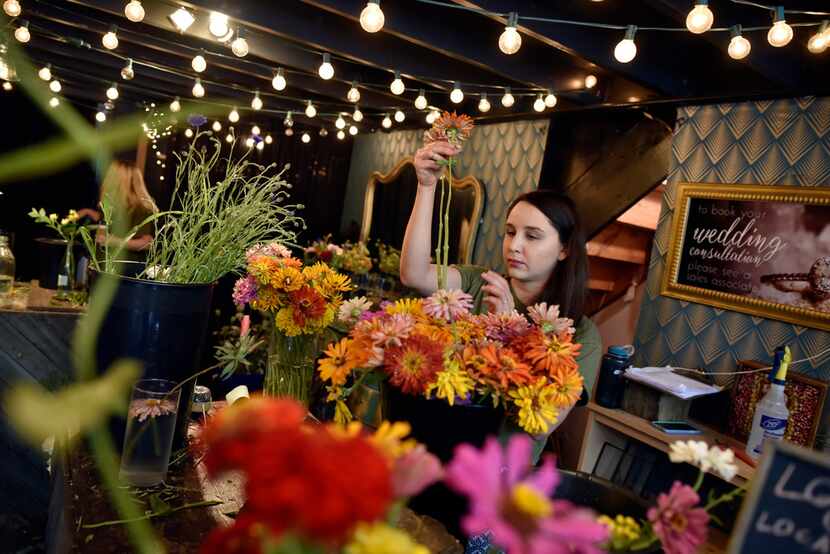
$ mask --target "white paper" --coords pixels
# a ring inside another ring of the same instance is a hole
[[[688,399],[709,394],[720,392],[721,388],[703,383],[676,373],[672,368],[667,366],[662,368],[652,367],[639,368],[633,367],[626,369],[625,376],[630,379],[671,394],[682,399]]]

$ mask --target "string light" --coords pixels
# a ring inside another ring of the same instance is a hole
[[[55,108],[59,106],[60,102],[58,98],[59,97],[52,96],[49,101],[49,105],[51,108]]]
[[[390,90],[393,94],[397,95],[401,95],[405,90],[405,86],[401,78],[399,71],[395,71],[393,80],[390,84]]]
[[[181,110],[181,106],[179,97],[177,96],[171,103],[169,107],[171,111],[171,112],[176,113],[180,111]]]
[[[248,137],[245,142],[246,146],[249,148],[253,148],[255,143],[254,139],[252,137]]]
[[[106,93],[106,97],[111,100],[117,100],[119,97],[119,92],[116,83],[112,83],[112,85],[107,89]]]
[[[221,123],[217,120],[213,123],[212,127],[213,131],[217,132],[217,133],[221,131],[222,127]]]
[[[308,99],[307,104],[305,111],[306,116],[310,118],[314,118],[317,114],[317,110],[310,99],[309,101]]]
[[[781,6],[777,6],[775,12],[774,23],[768,32],[768,42],[775,47],[782,47],[787,45],[793,38],[793,29],[785,20],[784,8]]]
[[[830,26],[828,21],[823,21],[818,32],[809,39],[808,44],[808,51],[814,54],[818,54],[824,52],[828,47],[828,43],[830,43],[830,32],[828,29]]]
[[[356,127],[357,126],[351,125],[349,129],[349,134],[353,136],[354,136],[358,134],[358,128]]]
[[[122,79],[127,80],[131,80],[134,78],[135,74],[133,66],[133,60],[130,58],[120,72]]]
[[[402,123],[405,119],[405,114],[402,110],[398,109],[394,114],[394,120],[399,123]]]
[[[293,112],[289,111],[286,113],[286,117],[285,117],[283,122],[284,126],[289,127],[289,128],[293,126],[293,118],[292,113]]]
[[[231,132],[229,131],[225,138],[226,142],[228,143],[232,143],[234,139],[234,138]],[[232,131],[232,128],[231,129]]]
[[[538,112],[542,112],[545,110],[546,106],[545,102],[543,98],[542,94],[539,94],[533,104],[533,109]]]
[[[596,86],[597,82],[598,82],[597,77],[592,74],[589,75],[585,77],[585,86],[586,88],[591,89]]]
[[[500,36],[498,43],[500,50],[504,53],[510,55],[515,54],[520,49],[522,42],[521,36],[517,30],[518,14],[515,12],[511,12],[508,17],[507,24],[503,32]]]
[[[46,81],[50,81],[52,77],[51,68],[51,64],[47,64],[47,65],[43,67],[38,71],[38,75],[41,80]]]
[[[306,132],[304,132],[301,136],[301,141],[306,144],[308,144],[311,140],[311,139],[310,135]]]
[[[352,119],[356,122],[360,122],[362,121],[364,117],[362,112],[360,111],[359,107],[356,106],[354,111],[352,115]]]
[[[261,134],[261,130],[258,125],[254,125],[253,127],[252,125],[251,131],[252,135],[258,136]]]
[[[237,123],[239,121],[240,117],[240,116],[236,108],[237,107],[233,107],[228,116],[229,121],[233,123]]]
[[[426,118],[426,122],[431,125],[440,117],[440,115],[436,110],[432,110],[427,114]]]
[[[712,27],[714,20],[714,15],[708,5],[708,0],[696,0],[693,8],[686,17],[686,26],[689,31],[695,34],[701,34],[706,32]]]
[[[102,106],[99,106],[98,110],[95,116],[96,121],[100,123],[104,123],[107,119],[106,113],[105,112]]]
[[[320,137],[327,137],[328,133],[328,131],[325,127],[321,127],[318,133]]]
[[[507,108],[509,108],[513,106],[515,102],[515,99],[511,92],[511,88],[506,86],[505,93],[501,100],[502,105]]]
[[[557,98],[552,92],[548,91],[544,98],[544,105],[548,108],[554,108],[558,102]],[[542,110],[537,110],[540,111]]]
[[[284,134],[289,137],[292,136],[293,136],[294,133],[293,129],[289,127],[285,129]]]
[[[144,19],[145,15],[145,11],[140,1],[138,0],[132,0],[128,2],[124,9],[125,16],[132,22],[140,22]]]
[[[636,57],[637,49],[634,39],[637,29],[637,27],[633,25],[628,25],[624,38],[616,46],[614,52],[614,57],[621,63],[629,63]]]
[[[184,7],[180,7],[172,13],[168,17],[176,29],[181,33],[186,32],[195,21],[195,17],[187,10]]]
[[[256,149],[261,152],[262,151],[264,150],[264,142],[260,141],[258,142],[256,142]]]
[[[272,136],[269,134],[267,134],[264,140],[266,144],[272,144],[273,140]]]
[[[344,131],[343,130],[339,130],[336,135],[337,139],[343,141],[346,135]]]
[[[117,27],[113,26],[102,36],[102,43],[104,47],[110,50],[114,50],[118,47],[119,41],[117,35]]]
[[[356,103],[360,100],[361,95],[359,90],[358,90],[356,81],[352,81],[351,87],[347,93],[346,97],[349,102]]]
[[[14,34],[15,39],[24,44],[29,42],[31,38],[31,35],[28,27],[29,25],[28,21],[22,20],[20,25],[15,29]]]
[[[21,14],[22,10],[21,6],[18,0],[5,0],[3,4],[3,9],[6,14],[10,17],[17,17]]]
[[[381,123],[382,127],[386,129],[391,128],[392,124],[392,121],[388,114],[385,114],[385,116]]]
[[[7,81],[4,81],[2,87],[4,91],[9,91],[13,90],[13,86],[11,82]]]
[[[192,93],[194,97],[201,98],[205,95],[205,90],[199,78],[196,78],[194,85],[192,89]]]
[[[263,106],[263,102],[260,96],[260,94],[258,90],[256,90],[253,98],[251,104],[252,109],[257,110],[261,110]]]
[[[200,50],[200,51],[192,60],[191,65],[194,71],[198,73],[201,73],[205,71],[207,67],[207,63],[204,54],[204,50]]]
[[[419,94],[414,103],[415,107],[419,110],[423,110],[427,108],[428,104],[427,100],[425,96],[425,92],[424,89],[420,89]]]
[[[192,136],[194,135],[192,130],[188,128],[184,132],[185,137],[190,138],[194,137]]]
[[[62,87],[61,83],[56,79],[55,79],[50,82],[49,87],[52,92],[57,94],[61,91]]]
[[[743,37],[741,33],[742,29],[741,25],[735,25],[730,29],[731,39],[727,50],[730,57],[736,60],[740,60],[747,57],[751,50],[751,44],[747,39]]]
[[[361,12],[359,19],[361,27],[367,32],[371,33],[375,33],[379,31],[383,28],[385,21],[385,16],[379,5],[379,0],[369,0]]]
[[[487,93],[481,93],[480,102],[479,100],[478,108],[482,113],[486,113],[491,109],[491,105],[487,97]]]
[[[238,28],[236,33],[236,37],[231,44],[231,49],[234,55],[238,57],[245,57],[249,51],[249,47],[247,41],[244,37],[242,28]]]
[[[346,122],[342,115],[343,114],[338,114],[338,116],[335,122],[335,127],[338,129],[344,129],[346,125]]]
[[[464,95],[460,87],[460,84],[456,81],[453,86],[453,88],[450,94],[450,99],[452,102],[457,104],[462,102],[464,98]]]
[[[334,76],[334,69],[330,61],[330,53],[323,53],[322,57],[323,59],[322,63],[318,68],[318,74],[322,80],[331,80]]]
[[[218,12],[211,12],[209,18],[209,31],[214,37],[219,38],[227,36],[230,31],[228,23],[228,16]]]
[[[287,84],[286,80],[284,76],[284,69],[281,67],[277,69],[272,80],[272,86],[275,90],[280,91],[284,90],[286,88]]]

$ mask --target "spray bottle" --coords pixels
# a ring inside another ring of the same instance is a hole
[[[785,433],[789,416],[785,391],[787,371],[791,362],[791,353],[789,347],[779,348],[775,352],[775,357],[772,370],[770,374],[770,386],[768,391],[756,405],[750,436],[746,448],[746,453],[754,459],[761,457],[763,442],[767,440],[783,440]]]

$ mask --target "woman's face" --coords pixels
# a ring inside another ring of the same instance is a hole
[[[567,255],[560,240],[559,234],[548,218],[537,208],[528,202],[518,202],[508,215],[503,242],[503,256],[508,269],[508,276],[523,281],[547,281],[557,262],[564,259]]]

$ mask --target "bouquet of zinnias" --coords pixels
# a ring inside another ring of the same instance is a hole
[[[584,384],[576,360],[580,347],[573,339],[573,320],[559,317],[558,307],[540,303],[529,308],[527,317],[517,313],[471,315],[472,298],[460,290],[440,290],[428,298],[399,300],[376,312],[366,311],[369,304],[359,297],[342,305],[340,318],[355,323],[348,336],[328,347],[318,369],[321,377],[328,385],[329,400],[336,402],[336,419],[347,420],[351,417],[345,401],[351,392],[369,375],[379,373],[404,393],[444,399],[450,404],[491,402],[495,406],[502,405],[524,430],[532,434],[545,433],[557,419],[559,412],[573,406],[580,396]]]
[[[343,301],[342,294],[352,290],[350,279],[321,262],[305,267],[299,259],[292,257],[288,249],[276,242],[251,248],[247,253],[247,274],[236,282],[233,294],[234,303],[241,306],[249,303],[253,309],[274,314],[276,327],[288,336],[318,334],[333,322]]]

